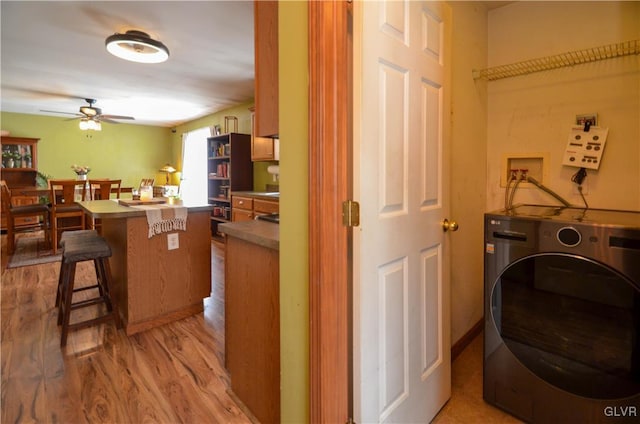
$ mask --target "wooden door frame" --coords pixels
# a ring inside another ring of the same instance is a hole
[[[349,133],[351,112],[349,107],[351,98],[348,14],[349,3],[344,0],[329,0],[308,2],[309,44],[309,289],[310,351],[310,423],[347,423],[350,413],[350,355],[351,302],[349,286],[348,229],[342,223],[342,205],[349,193],[350,169],[349,156],[351,137]]]

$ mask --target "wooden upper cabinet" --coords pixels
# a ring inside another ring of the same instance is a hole
[[[19,137],[1,136],[2,163],[2,174],[1,178],[6,181],[10,188],[17,187],[36,186],[37,162],[37,144],[40,139],[34,138]]]
[[[276,139],[269,137],[260,137],[255,134],[255,107],[248,108],[251,112],[251,161],[274,161],[279,160],[279,153],[277,150],[277,144]]]
[[[265,1],[255,0],[254,4],[255,70],[255,136],[262,137],[268,137],[277,136],[279,132],[278,121],[279,110],[278,105],[278,1]]]

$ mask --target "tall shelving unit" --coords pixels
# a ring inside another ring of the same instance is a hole
[[[208,138],[208,203],[213,206],[211,217],[211,231],[212,237],[222,237],[218,230],[218,224],[231,221],[233,215],[232,210],[231,196],[234,191],[249,191],[253,189],[253,167],[251,159],[251,138],[250,134],[228,133]]]

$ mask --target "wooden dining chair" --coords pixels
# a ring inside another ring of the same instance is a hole
[[[45,242],[48,244],[50,240],[49,232],[50,210],[46,204],[13,205],[11,191],[5,181],[0,181],[2,212],[6,215],[7,238],[7,253],[10,255],[14,253],[16,244],[15,234],[30,231],[37,228],[44,230]],[[16,225],[16,219],[20,218],[32,218],[29,223],[22,225]]]
[[[141,179],[140,185],[139,187],[149,186],[153,186],[155,181],[154,178],[145,178]]]
[[[89,196],[90,200],[106,200],[110,199],[112,194],[115,194],[116,199],[120,199],[121,189],[121,179],[89,179]],[[96,219],[92,217],[86,218],[85,216],[85,221],[88,225],[88,228],[97,230],[100,235],[101,233],[101,224],[100,219]]]
[[[54,255],[57,251],[58,245],[62,232],[85,229],[85,214],[83,209],[78,205],[77,201],[87,200],[86,181],[80,180],[65,180],[49,179],[50,191],[50,200],[51,238]]]
[[[89,179],[89,186],[90,190],[89,195],[90,200],[105,200],[111,198],[111,194],[115,194],[115,198],[118,199],[120,198],[121,190],[121,179]]]

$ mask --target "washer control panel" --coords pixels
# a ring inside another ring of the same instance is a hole
[[[574,126],[571,130],[563,158],[563,165],[596,170],[599,168],[603,153],[608,132],[608,128],[590,127],[588,131],[584,131],[584,127],[578,126]]]
[[[582,239],[582,237],[579,231],[573,227],[562,227],[557,231],[556,236],[558,241],[563,245],[567,247],[575,247],[579,245]]]

